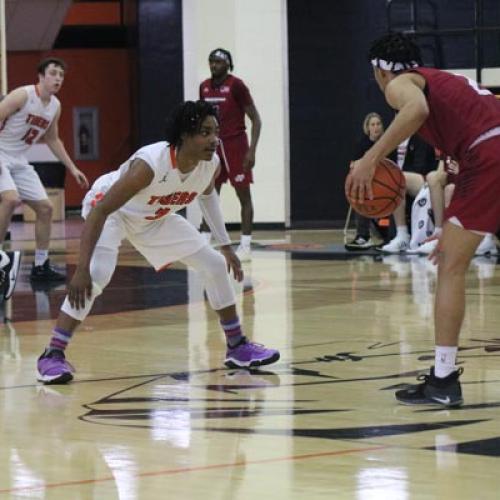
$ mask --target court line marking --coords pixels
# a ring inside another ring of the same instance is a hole
[[[174,469],[169,469],[152,472],[147,472],[135,474],[137,478],[147,477],[164,476],[186,473],[198,472],[211,470],[262,464],[303,460],[331,456],[336,456],[382,450],[390,447],[387,445],[369,447],[317,453],[301,455],[296,455],[281,457],[249,461],[242,461],[194,467],[189,467]],[[0,489],[0,493],[27,492],[46,489],[52,489],[62,487],[102,483],[117,480],[114,476],[100,478],[44,484],[37,486],[18,487],[6,489]]]

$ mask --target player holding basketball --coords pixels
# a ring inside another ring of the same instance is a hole
[[[224,223],[217,193],[214,188],[215,180],[220,171],[219,159],[215,152],[218,142],[218,124],[215,110],[209,103],[188,101],[179,105],[168,121],[166,141],[142,147],[116,170],[98,178],[84,199],[82,213],[86,219],[81,238],[79,262],[70,284],[67,298],[63,304],[49,345],[38,361],[38,379],[51,385],[65,383],[73,379],[71,366],[65,359],[64,351],[76,328],[88,315],[95,299],[108,284],[117,264],[118,250],[122,240],[127,238],[157,271],[178,260],[200,272],[205,280],[207,297],[213,309],[218,313],[227,341],[226,365],[233,367],[246,367],[269,364],[279,360],[279,351],[249,342],[244,336],[236,311],[234,291],[227,270],[232,270],[236,279],[241,281],[243,276],[239,260],[231,247]],[[196,229],[176,212],[190,204],[196,198],[215,238],[221,246],[221,253],[213,249]]]
[[[363,131],[363,137],[357,143],[354,153],[354,158],[359,158],[377,141],[384,131],[384,127],[382,118],[377,112],[370,112],[364,118],[362,127]],[[345,248],[349,251],[363,250],[371,248],[374,244],[370,236],[370,223],[376,220],[362,216],[356,212],[355,218],[356,222],[356,234],[353,240],[345,244]],[[397,161],[397,151],[393,151],[388,157],[395,162]]]
[[[250,185],[253,181],[252,170],[255,164],[256,149],[262,125],[260,116],[247,87],[242,80],[228,73],[234,69],[230,52],[221,48],[212,51],[209,55],[209,62],[211,77],[202,82],[199,89],[200,99],[209,102],[217,108],[220,124],[220,145],[218,151],[222,164],[221,172],[216,180],[216,188],[219,193],[222,186],[228,179],[235,190],[241,206],[241,238],[237,253],[242,261],[250,260],[253,216],[253,208]],[[245,114],[251,120],[251,137],[249,145],[245,127]],[[206,231],[206,224],[202,224],[202,231]]]
[[[34,210],[36,215],[35,230],[36,247],[35,258],[32,268],[30,278],[35,281],[65,281],[65,275],[57,272],[51,267],[48,256],[53,208],[38,175],[25,156],[27,150],[38,141],[43,140],[54,154],[66,167],[82,188],[88,188],[88,179],[76,166],[70,158],[59,136],[58,125],[61,109],[60,102],[55,96],[63,84],[66,65],[61,59],[51,57],[40,62],[38,66],[38,84],[15,88],[0,103],[0,243],[3,243],[13,212],[22,200]]]
[[[422,383],[396,392],[396,399],[405,404],[435,404],[445,406],[459,406],[463,401],[459,377],[463,370],[456,367],[457,346],[465,309],[465,274],[476,249],[485,233],[495,233],[500,227],[500,200],[498,187],[500,182],[500,102],[488,91],[481,88],[472,80],[435,69],[421,67],[420,51],[410,38],[402,34],[392,33],[375,41],[369,52],[369,58],[374,69],[375,78],[389,105],[399,112],[385,133],[365,155],[355,163],[352,174],[346,186],[346,194],[361,201],[366,193],[371,196],[371,182],[376,164],[404,139],[417,131],[427,142],[459,162],[460,166],[453,198],[445,213],[445,222],[438,246],[431,258],[438,263],[438,279],[435,303],[435,363]]]

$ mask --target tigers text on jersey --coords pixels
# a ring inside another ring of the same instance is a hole
[[[0,151],[12,156],[21,155],[42,137],[49,127],[57,113],[60,106],[60,102],[55,96],[51,96],[48,104],[44,104],[39,96],[35,85],[28,85],[23,87],[27,94],[27,100],[23,107],[4,120],[0,127]]]
[[[97,200],[102,199],[102,194],[128,170],[135,159],[140,159],[147,163],[154,173],[153,181],[135,195],[118,210],[127,220],[135,222],[148,222],[158,220],[169,214],[177,212],[192,202],[198,195],[203,193],[210,184],[219,164],[219,158],[215,153],[210,161],[202,161],[191,171],[187,177],[183,180],[184,175],[178,170],[175,164],[175,149],[163,141],[142,147],[116,170],[102,176],[97,179],[88,195]]]

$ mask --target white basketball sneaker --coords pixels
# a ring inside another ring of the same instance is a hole
[[[409,249],[410,237],[409,235],[401,236],[402,235],[394,237],[388,244],[381,246],[381,251],[387,253],[398,253],[405,252]]]
[[[236,254],[241,262],[247,262],[251,261],[251,248],[249,247],[244,247],[240,245],[239,245],[236,250]]]
[[[437,246],[439,240],[437,238],[436,240],[432,240],[424,243],[417,247],[415,250],[416,253],[421,254],[429,255],[430,254],[434,251]]]
[[[493,256],[498,255],[498,250],[493,238],[493,235],[487,234],[483,239],[479,245],[476,250],[475,255],[489,255]]]

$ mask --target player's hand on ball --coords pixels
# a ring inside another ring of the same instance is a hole
[[[355,161],[351,165],[350,172],[346,180],[345,189],[346,197],[359,203],[364,203],[366,197],[371,200],[373,199],[372,185],[372,181],[375,169],[375,165],[372,164],[367,160],[363,158]]]

